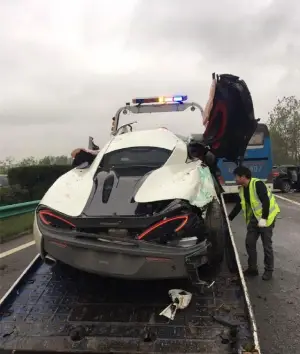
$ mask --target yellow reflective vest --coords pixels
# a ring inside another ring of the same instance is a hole
[[[241,203],[242,210],[247,224],[249,223],[252,212],[258,221],[262,218],[262,205],[256,191],[256,182],[261,180],[255,178],[251,178],[249,185],[249,193],[250,205],[251,209],[247,208],[247,207],[244,195],[244,187],[241,187],[239,192]],[[274,196],[268,187],[266,186],[268,191],[268,195],[270,202],[269,216],[268,217],[266,226],[270,226],[274,221],[278,213],[280,213],[280,209],[278,205]]]

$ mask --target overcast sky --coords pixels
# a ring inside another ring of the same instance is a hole
[[[248,85],[253,97],[256,117],[265,119],[279,97],[293,94],[300,97],[300,3],[295,0],[179,0],[0,0],[0,159],[10,156],[21,158],[33,155],[40,158],[45,155],[69,154],[73,148],[86,145],[90,134],[101,147],[109,136],[111,118],[119,107],[137,96],[165,95],[179,93],[187,94],[189,99],[205,105],[208,95],[212,72],[235,74],[244,79]],[[188,126],[181,113],[168,121],[178,133],[202,128],[200,118],[194,114]],[[167,125],[152,115],[142,120],[155,125]],[[132,121],[138,117],[129,117]]]

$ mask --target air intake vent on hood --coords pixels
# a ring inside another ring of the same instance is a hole
[[[103,203],[107,203],[109,199],[114,183],[114,175],[109,175],[105,180],[103,186],[102,197],[102,201]]]

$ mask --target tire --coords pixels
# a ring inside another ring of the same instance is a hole
[[[211,246],[208,250],[208,263],[211,265],[217,265],[223,262],[224,256],[225,244],[226,226],[221,205],[219,203],[217,200],[213,200],[209,205],[207,211],[205,221],[206,226],[208,235],[207,234],[207,239]]]
[[[234,251],[230,237],[229,231],[228,228],[225,237],[225,256],[226,262],[228,269],[231,273],[236,273],[238,270],[237,264]]]
[[[281,186],[281,191],[284,193],[289,193],[291,189],[291,184],[287,181],[282,181]]]

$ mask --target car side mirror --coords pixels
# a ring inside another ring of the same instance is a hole
[[[75,167],[77,169],[86,169],[90,167],[91,166],[88,162],[84,162]]]
[[[89,152],[82,150],[76,154],[72,163],[72,166],[77,168],[80,169],[85,169],[89,167],[93,162],[96,156],[97,155],[92,154]]]
[[[91,150],[95,150],[93,151],[98,150],[99,150],[99,146],[94,143],[94,141],[93,137],[89,137],[89,149]]]
[[[204,156],[206,151],[205,147],[200,143],[193,141],[189,143],[187,149],[188,147],[188,154],[191,159],[203,159]]]

